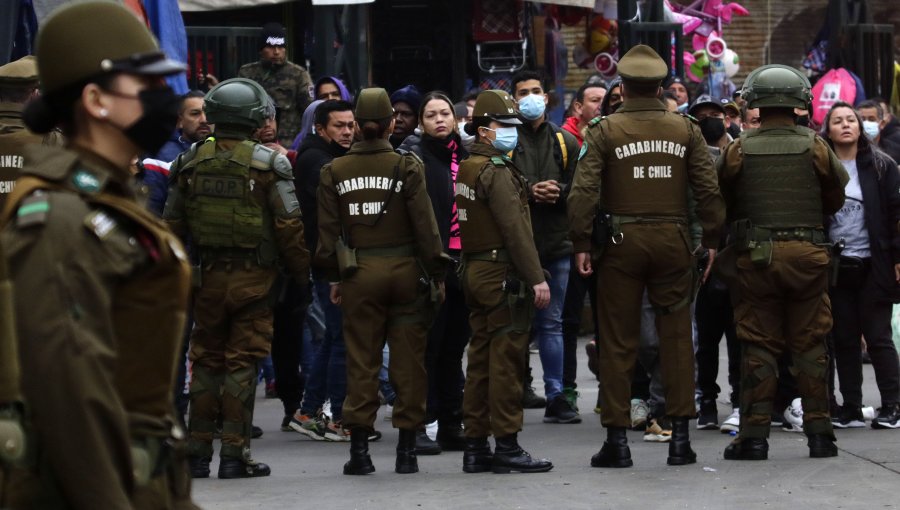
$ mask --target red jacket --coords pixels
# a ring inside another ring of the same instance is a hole
[[[575,136],[579,144],[579,147],[581,147],[583,143],[583,139],[579,129],[578,128],[578,118],[574,117],[568,117],[565,122],[561,127],[563,129]]]

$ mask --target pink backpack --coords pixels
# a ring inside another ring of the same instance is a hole
[[[827,113],[836,101],[843,101],[853,105],[857,94],[856,82],[848,71],[842,68],[828,70],[816,83],[811,90],[813,111],[811,113],[812,118],[817,125],[822,125]]]

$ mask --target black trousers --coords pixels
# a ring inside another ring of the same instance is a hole
[[[582,313],[586,294],[590,295],[592,317],[597,317],[596,278],[594,274],[586,278],[579,274],[573,257],[562,315],[563,347],[563,373],[562,382],[564,388],[577,388],[576,380],[577,374],[577,342],[581,324]],[[599,338],[598,328],[595,318],[594,331],[594,337]]]
[[[844,405],[862,406],[862,364],[860,339],[864,336],[873,367],[883,407],[900,402],[900,363],[897,351],[892,339],[891,319],[893,306],[891,302],[874,299],[872,295],[871,272],[867,262],[858,274],[839,276],[838,285],[830,288],[829,293],[831,300],[834,325],[828,344],[832,354],[830,362],[832,366],[830,386],[833,394],[835,388],[834,371],[835,366]]]
[[[731,388],[730,401],[734,408],[739,407],[740,385],[740,363],[741,357],[740,344],[736,336],[733,310],[728,289],[713,276],[700,289],[696,300],[695,317],[698,343],[696,355],[697,367],[697,386],[701,399],[715,400],[721,391],[716,381],[719,369],[719,346],[722,336],[725,335],[728,355],[728,380]]]
[[[282,402],[285,416],[291,416],[300,406],[304,389],[304,381],[300,372],[303,338],[303,326],[309,301],[308,288],[301,288],[294,280],[281,276],[285,279],[280,289],[277,302],[273,309],[273,336],[271,353],[275,375],[277,396]]]
[[[428,394],[426,404],[426,421],[430,423],[436,419],[440,422],[461,422],[464,378],[462,367],[462,359],[471,334],[469,319],[469,312],[458,277],[454,271],[448,271],[445,283],[446,297],[429,331],[426,349],[425,360],[428,377]]]

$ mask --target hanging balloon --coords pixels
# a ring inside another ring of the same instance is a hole
[[[739,70],[740,66],[739,55],[731,49],[726,49],[725,53],[722,59],[723,64],[724,62],[726,77],[731,78],[737,74]]]
[[[712,36],[707,39],[705,49],[710,60],[715,61],[722,59],[727,49],[727,45],[723,39],[715,36]]]
[[[693,81],[698,83],[703,80],[709,68],[710,64],[709,58],[704,50],[700,50],[693,53],[694,62],[688,67],[688,77]]]
[[[597,55],[594,60],[595,69],[606,79],[612,79],[617,73],[617,62],[611,54],[604,52]]]

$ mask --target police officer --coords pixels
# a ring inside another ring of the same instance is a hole
[[[659,98],[661,80],[668,74],[665,62],[648,46],[636,45],[619,62],[624,102],[614,115],[596,119],[589,124],[568,205],[577,266],[584,277],[593,272],[590,251],[592,231],[597,228],[595,245],[607,245],[597,262],[598,280],[599,365],[603,400],[602,424],[607,428],[607,441],[591,461],[592,467],[630,467],[632,463],[625,432],[630,422],[630,385],[639,343],[640,309],[645,288],[655,312],[667,413],[673,424],[667,464],[679,465],[697,462],[689,441],[689,421],[694,415],[694,369],[690,309],[695,266],[687,227],[689,187],[697,202],[696,212],[703,229],[702,245],[712,250],[718,246],[719,231],[724,219],[724,206],[701,130],[688,117],[668,112]],[[594,227],[598,202],[603,206],[604,227]]]
[[[0,247],[0,508],[7,508],[6,494],[10,476],[5,472],[20,461],[24,453],[24,432],[21,425],[21,418],[23,410],[19,379],[20,375],[12,287],[8,277],[7,263],[1,245]]]
[[[429,306],[439,305],[442,299],[446,257],[425,185],[423,163],[413,154],[400,155],[394,152],[388,139],[394,128],[393,110],[387,92],[380,88],[368,88],[359,93],[355,114],[359,139],[345,156],[337,158],[323,167],[318,192],[319,242],[315,260],[325,270],[331,284],[330,300],[342,308],[344,337],[347,349],[347,394],[343,407],[343,423],[351,432],[350,460],[344,465],[344,475],[364,475],[375,471],[368,453],[368,436],[373,426],[379,404],[377,394],[383,347],[386,339],[391,351],[389,371],[391,381],[397,391],[392,420],[399,433],[395,471],[399,473],[413,473],[418,471],[415,449],[416,426],[424,420],[427,380],[424,364],[427,330],[430,325]]]
[[[5,198],[12,190],[19,171],[25,164],[23,153],[24,147],[30,144],[62,145],[62,140],[58,131],[54,130],[43,136],[35,134],[29,131],[22,120],[22,112],[25,102],[38,95],[38,74],[35,56],[26,56],[16,61],[0,66],[0,208]]]
[[[129,9],[112,2],[91,1],[65,4],[43,20],[35,45],[43,94],[24,110],[25,123],[35,133],[46,133],[60,125],[69,142],[66,148],[34,146],[26,149],[26,164],[0,215],[0,240],[7,254],[12,282],[20,291],[15,302],[22,394],[29,406],[31,451],[38,453],[16,472],[8,488],[11,508],[123,509],[195,508],[189,497],[190,480],[179,445],[183,435],[175,417],[173,401],[175,375],[189,288],[189,268],[180,241],[136,200],[129,164],[138,153],[157,151],[176,124],[178,97],[165,85],[164,76],[184,71],[184,65],[167,59],[150,33]]]
[[[794,108],[806,108],[811,100],[809,80],[791,67],[769,64],[753,71],[747,78],[742,93],[749,109],[759,108],[761,127],[744,131],[739,138],[726,147],[716,164],[731,226],[730,241],[717,264],[732,291],[737,335],[742,344],[741,416],[739,436],[723,452],[727,460],[758,460],[767,459],[769,430],[778,371],[777,361],[785,350],[789,350],[803,405],[803,426],[812,458],[837,456],[829,410],[825,335],[831,330],[832,320],[827,294],[829,257],[822,216],[835,213],[843,204],[847,173],[828,145],[811,130],[795,126]]]
[[[259,84],[240,77],[218,83],[205,97],[205,116],[216,127],[213,135],[180,155],[172,165],[173,180],[163,217],[180,236],[189,232],[201,266],[194,270],[200,281],[194,295],[194,321],[189,357],[192,363],[189,455],[193,477],[208,477],[216,419],[222,416],[222,446],[218,478],[269,476],[269,466],[253,461],[249,453],[258,361],[269,354],[273,329],[270,296],[280,262],[301,287],[308,282],[309,254],[305,247],[299,204],[295,194],[291,164],[284,155],[248,139],[272,113],[269,97]]]
[[[463,471],[470,473],[492,471],[496,473],[549,471],[554,466],[546,459],[534,460],[516,441],[523,422],[522,396],[526,354],[534,307],[545,309],[550,302],[550,291],[536,251],[531,228],[526,180],[505,154],[516,147],[518,121],[515,104],[508,93],[498,90],[480,92],[475,104],[472,121],[466,125],[467,134],[477,137],[468,157],[460,166],[455,187],[462,245],[462,284],[469,309],[472,334],[468,350],[468,361],[463,403],[463,417],[466,438]],[[492,455],[488,439],[491,434],[495,437],[496,448]]]

